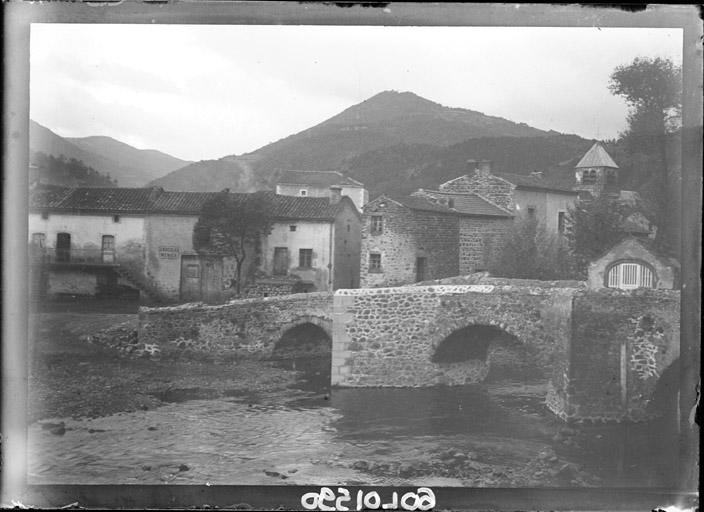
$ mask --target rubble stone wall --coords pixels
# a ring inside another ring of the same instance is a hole
[[[276,343],[288,329],[306,323],[317,325],[330,335],[332,331],[332,294],[323,292],[238,300],[222,305],[211,306],[198,303],[160,308],[140,308],[139,319],[139,342],[157,346],[163,356],[193,353],[218,357],[259,359],[270,357]]]
[[[432,362],[436,348],[452,333],[467,326],[494,326],[514,336],[529,348],[536,363],[549,375],[556,360],[566,358],[564,340],[568,335],[565,322],[554,321],[554,317],[570,313],[571,289],[525,289],[484,285],[467,285],[445,286],[384,288],[375,290],[340,290],[335,296],[333,332],[333,355],[332,384],[343,386],[425,386],[439,384],[455,385],[479,382],[488,374],[488,361],[476,360],[449,364]]]

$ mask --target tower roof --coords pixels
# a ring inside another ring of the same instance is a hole
[[[618,168],[618,166],[599,142],[596,142],[586,153],[575,167],[576,168],[603,167]]]

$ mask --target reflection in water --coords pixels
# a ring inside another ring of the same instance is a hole
[[[530,475],[540,485],[540,481],[574,485],[571,475],[560,481],[566,463],[594,477],[590,484],[610,486],[673,486],[676,478],[676,419],[673,414],[649,423],[614,425],[580,425],[568,427],[554,418],[543,406],[544,384],[496,383],[459,387],[328,389],[330,357],[302,358],[279,362],[302,372],[297,388],[281,394],[252,397],[240,395],[208,400],[191,389],[181,399],[152,411],[142,411],[89,420],[66,420],[66,433],[59,437],[35,424],[30,427],[30,482],[37,483],[138,483],[305,484],[360,483],[387,485],[430,483],[427,474],[413,479],[392,464],[418,464],[431,459],[441,461],[444,452],[469,454],[480,475],[502,475],[506,467],[520,471],[548,452],[555,460],[557,480],[541,480],[541,469]],[[526,485],[533,480],[510,479],[482,480],[457,477],[440,482],[445,485]],[[375,473],[367,468],[383,468]]]

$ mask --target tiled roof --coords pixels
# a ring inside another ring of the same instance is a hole
[[[510,173],[502,173],[496,172],[495,176],[502,178],[520,188],[527,188],[551,191],[565,192],[577,194],[574,188],[574,176],[556,172],[550,173],[538,173],[527,175],[522,175]]]
[[[618,166],[599,142],[596,142],[587,152],[578,163],[575,167],[578,168],[603,167],[618,168]]]
[[[488,200],[474,193],[453,193],[432,190],[418,192],[422,194],[424,192],[434,196],[439,196],[453,200],[453,208],[443,206],[444,209],[452,210],[465,215],[494,216],[507,217],[512,216],[511,212],[494,204]]]
[[[279,184],[298,185],[305,185],[325,187],[329,187],[335,185],[341,185],[355,187],[363,187],[363,184],[351,178],[347,177],[336,171],[318,171],[296,170],[290,170],[282,173],[278,181]]]
[[[79,211],[92,212],[143,214],[166,214],[197,215],[206,201],[218,194],[214,192],[177,192],[165,191],[159,188],[54,188],[50,191],[45,188],[30,191],[30,208],[36,210],[46,210],[75,212]],[[278,219],[299,220],[332,220],[347,205],[354,207],[352,201],[344,195],[338,204],[330,204],[328,197],[306,197],[277,195],[273,191],[256,192],[262,199],[271,201],[273,217]],[[233,193],[234,197],[245,198],[251,194]]]

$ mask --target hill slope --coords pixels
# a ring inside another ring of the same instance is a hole
[[[523,124],[465,109],[446,107],[408,92],[385,91],[347,109],[318,125],[265,146],[251,153],[225,157],[221,159],[235,164],[232,168],[233,174],[227,185],[233,188],[243,180],[263,186],[272,187],[281,171],[291,169],[328,170],[342,168],[348,160],[373,151],[403,145],[425,144],[429,147],[442,148],[473,138],[486,137],[549,137],[559,134],[536,129]],[[210,171],[207,164],[192,168],[189,172],[200,172],[198,179],[191,178],[182,170],[154,181],[155,185],[174,190],[188,190],[195,184],[198,190],[216,190],[223,182],[222,167]],[[257,178],[244,179],[251,171]],[[216,173],[221,179],[213,178]]]
[[[30,120],[30,130],[29,143],[31,152],[40,152],[57,157],[63,155],[68,159],[72,158],[81,161],[86,165],[105,175],[109,174],[112,179],[116,179],[119,186],[127,187],[144,186],[150,181],[191,163],[155,150],[142,150],[108,137],[98,136],[79,138],[63,138],[47,128],[34,121]]]

